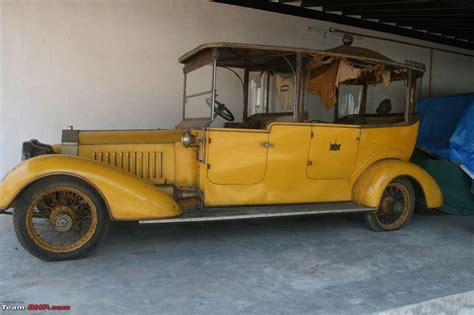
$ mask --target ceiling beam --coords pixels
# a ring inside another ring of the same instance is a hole
[[[349,7],[368,6],[392,5],[403,4],[407,4],[422,3],[433,2],[430,0],[365,0],[359,1],[353,0],[355,1],[341,0],[319,0],[323,5],[330,6],[345,6]]]
[[[459,8],[439,3],[403,3],[380,5],[361,6],[343,5],[335,5],[330,2],[323,6],[324,11],[351,11],[356,12],[360,11],[367,12],[377,11],[381,12],[386,11],[419,11],[454,10],[459,10]]]
[[[474,12],[456,9],[456,10],[417,11],[403,10],[379,11],[362,11],[346,10],[342,11],[342,14],[347,15],[358,15],[374,17],[396,16],[405,17],[474,17]]]
[[[292,5],[283,4],[261,0],[213,0],[216,2],[230,4],[279,13],[319,20],[373,30],[423,40],[451,46],[474,50],[474,44],[458,40],[411,30],[391,25],[379,23],[371,21],[334,14],[327,13],[316,10],[308,9]],[[366,2],[370,2],[374,3],[374,1],[363,0]],[[337,0],[332,0],[335,2],[342,2]]]
[[[439,24],[447,24],[454,25],[457,23],[464,23],[469,24],[474,23],[474,19],[470,17],[444,17],[440,18],[432,17],[417,17],[395,16],[385,16],[378,19],[382,22],[398,22],[403,23],[424,24],[428,24],[432,23]]]
[[[470,29],[474,30],[474,25],[470,23],[463,22],[451,23],[452,22],[447,23],[441,22],[439,22],[435,24],[436,27],[440,26],[446,28],[454,27],[455,28],[459,27],[460,28],[470,28]],[[399,21],[392,21],[388,22],[386,21],[382,21],[382,23],[394,23],[399,26],[410,27],[431,27],[431,25],[426,23],[407,22]]]
[[[449,32],[460,31],[473,31],[474,33],[474,29],[471,27],[448,27],[440,26],[431,25],[427,26],[414,26],[414,28],[419,29],[423,29],[432,30]]]
[[[463,8],[464,9],[470,10],[474,10],[474,2],[470,1],[462,0],[438,0],[440,1],[444,3],[445,3]]]
[[[325,1],[319,0],[302,0],[301,3],[301,7],[305,8],[314,7],[319,7],[323,6],[323,5]]]

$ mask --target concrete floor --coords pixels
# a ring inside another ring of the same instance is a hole
[[[389,233],[377,233],[367,230],[360,215],[274,219],[254,221],[140,227],[130,224],[115,224],[107,238],[90,257],[77,261],[50,263],[40,261],[23,250],[15,238],[10,216],[0,216],[0,300],[30,303],[71,304],[73,314],[126,314],[141,313],[192,314],[265,313],[330,314],[339,313],[362,314],[378,312],[445,296],[474,290],[474,217],[458,217],[443,215],[415,215],[411,223],[403,230]]]

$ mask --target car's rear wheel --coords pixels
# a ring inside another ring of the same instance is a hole
[[[375,212],[367,213],[365,217],[369,227],[376,231],[391,231],[400,229],[409,222],[413,214],[415,205],[415,194],[414,187],[408,179],[404,178],[397,178],[389,183],[382,196],[379,207]]]
[[[67,176],[53,176],[38,181],[29,186],[21,193],[16,202],[13,217],[15,232],[19,241],[25,249],[38,258],[49,261],[75,259],[82,258],[91,252],[100,240],[107,233],[109,222],[107,210],[101,197],[93,187],[79,179]]]

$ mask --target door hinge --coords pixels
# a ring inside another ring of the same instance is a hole
[[[314,136],[314,133],[312,131],[311,133],[311,138],[315,137]]]
[[[312,161],[308,160],[307,163],[308,166],[312,166]]]
[[[208,170],[212,167],[211,166],[210,164],[207,164],[207,168]]]
[[[211,138],[208,138],[208,144],[211,144]]]

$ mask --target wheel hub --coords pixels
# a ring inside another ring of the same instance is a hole
[[[381,208],[384,213],[390,213],[394,207],[395,201],[392,197],[387,197],[383,199],[382,203]]]
[[[54,225],[55,229],[61,232],[65,232],[71,229],[73,222],[72,218],[67,214],[58,214],[55,219]]]
[[[399,201],[395,202],[395,203],[393,207],[393,210],[395,213],[400,214],[402,213],[404,209],[404,205],[403,201]]]
[[[64,232],[69,231],[72,227],[74,223],[75,219],[74,212],[71,208],[63,206],[59,206],[61,207],[56,207],[52,212],[50,218],[50,220],[52,224],[57,231]]]

